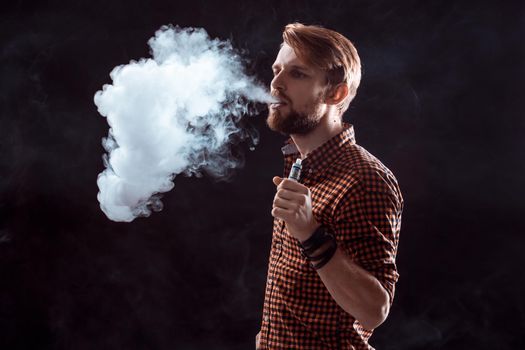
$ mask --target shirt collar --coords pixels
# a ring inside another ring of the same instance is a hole
[[[343,123],[343,131],[330,139],[309,153],[302,162],[303,167],[307,167],[317,172],[324,169],[335,161],[339,156],[344,145],[352,145],[356,143],[353,125],[348,123]],[[281,149],[285,158],[290,158],[293,160],[300,157],[299,151],[291,138],[286,141],[286,144]]]

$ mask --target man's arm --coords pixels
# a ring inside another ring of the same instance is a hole
[[[354,262],[342,249],[338,247],[334,255],[327,264],[317,270],[320,277],[325,286],[333,298],[341,308],[358,320],[364,328],[370,330],[376,328],[385,321],[388,315],[390,307],[389,295],[377,278]],[[325,247],[322,247],[313,255],[317,255],[323,251]]]
[[[389,313],[390,303],[390,296],[377,278],[357,264],[339,246],[329,262],[317,271],[322,281],[331,295],[338,305],[355,318],[367,329],[374,329],[384,322]],[[273,183],[277,186],[277,190],[272,209],[272,215],[286,222],[289,233],[301,242],[306,241],[319,226],[313,215],[309,189],[300,183],[286,179],[275,177]],[[317,255],[326,249],[328,245],[325,244],[312,255]]]

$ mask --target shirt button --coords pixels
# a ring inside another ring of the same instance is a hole
[[[271,278],[268,280],[268,284],[271,285],[272,285],[273,281]]]
[[[313,169],[309,169],[308,172],[309,174],[313,173]]]
[[[267,322],[269,321],[269,317],[268,316],[264,316],[264,321]]]

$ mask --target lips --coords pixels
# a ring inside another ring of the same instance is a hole
[[[270,104],[270,107],[273,108],[279,108],[284,106],[288,104],[285,102],[278,101],[280,102],[275,102]]]
[[[288,101],[282,96],[277,95],[273,95],[274,99],[269,105],[270,108],[279,108],[287,105],[288,103]]]

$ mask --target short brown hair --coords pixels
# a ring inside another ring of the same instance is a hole
[[[346,83],[349,88],[349,93],[347,98],[337,106],[341,114],[348,109],[350,103],[356,95],[361,78],[361,63],[356,49],[350,40],[338,32],[316,25],[304,25],[300,23],[293,23],[285,26],[282,36],[284,42],[291,47],[299,58],[308,63],[316,66],[326,71],[326,77],[329,88],[332,88],[342,83]]]

